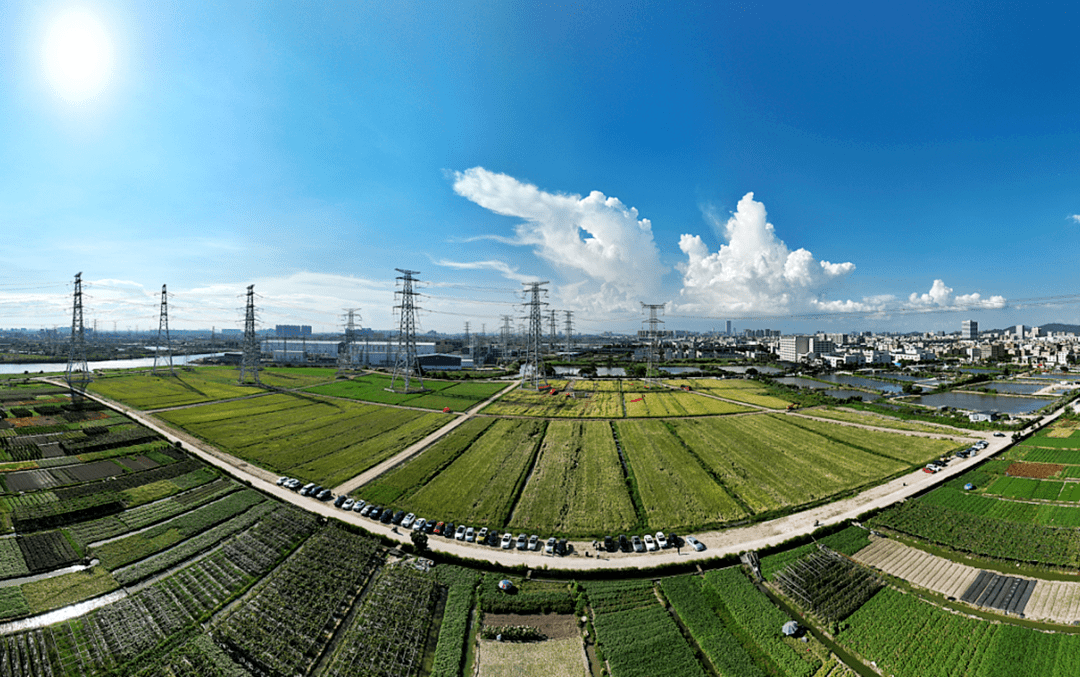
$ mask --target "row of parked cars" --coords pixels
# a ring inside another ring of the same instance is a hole
[[[957,458],[968,458],[976,456],[980,451],[988,446],[987,442],[983,441],[979,441],[966,449],[956,452],[954,456]],[[923,469],[923,472],[930,473],[936,473],[945,467],[948,460],[946,457],[941,460],[929,462]]]
[[[642,536],[634,535],[629,537],[625,535],[611,536],[605,536],[603,540],[603,549],[609,552],[621,551],[626,552],[652,552],[673,547],[681,548],[685,544],[699,551],[705,550],[705,545],[692,536],[688,536],[684,539],[674,534],[665,535],[661,530],[654,535],[649,533]]]
[[[542,547],[546,554],[566,555],[574,549],[567,539],[547,538],[542,545],[539,535],[518,534],[515,538],[510,532],[500,534],[485,527],[478,530],[473,527],[449,522],[430,520],[399,510],[395,511],[340,494],[334,501],[334,506],[346,511],[354,511],[367,518],[419,532],[505,549],[539,551]],[[624,535],[604,537],[604,549],[608,551],[643,552],[682,546],[684,540],[673,534],[667,537],[663,532],[656,532],[655,536],[651,534],[628,537]],[[321,501],[332,499],[332,491],[314,483],[303,484],[296,478],[280,477],[276,484]],[[699,551],[706,547],[692,536],[686,536],[685,543]]]

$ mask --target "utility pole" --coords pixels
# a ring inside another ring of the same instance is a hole
[[[256,319],[254,301],[254,285],[248,285],[247,294],[242,358],[238,383],[244,384],[246,375],[253,376],[255,386],[260,384],[259,371],[260,349],[256,335],[255,325]]]
[[[159,362],[162,362],[163,368],[166,358],[170,375],[175,375],[173,363],[169,330],[168,325],[167,292],[166,285],[163,283],[161,294],[159,329],[155,351],[154,361],[151,373],[155,375],[158,373]],[[166,354],[162,358],[162,352]]]
[[[65,378],[70,390],[73,404],[82,395],[81,391],[93,379],[87,363],[83,319],[82,285],[81,272],[76,274],[74,285],[73,310],[69,358],[65,373]]]
[[[658,327],[663,321],[658,319],[657,312],[663,310],[666,304],[649,304],[641,303],[642,310],[648,309],[650,313],[650,317],[647,321],[649,326],[648,333],[648,345],[647,376],[652,374],[657,357],[658,347]]]
[[[533,389],[539,389],[540,383],[548,384],[543,369],[541,357],[542,345],[542,318],[541,305],[548,305],[540,300],[541,291],[546,294],[546,290],[541,287],[549,282],[541,282],[523,283],[527,288],[527,294],[531,297],[525,304],[529,311],[528,317],[529,321],[525,368],[522,377],[522,386],[528,378]]]
[[[402,280],[402,290],[395,293],[400,299],[400,304],[394,307],[400,314],[400,319],[396,360],[391,385],[388,390],[401,393],[420,392],[424,391],[421,369],[417,357],[415,333],[415,314],[416,308],[414,298],[419,293],[413,290],[414,275],[418,275],[420,271],[394,269],[403,274],[396,279]],[[419,388],[410,389],[410,380],[414,377],[421,383]],[[394,389],[399,376],[403,379],[403,388],[400,390]]]
[[[568,310],[564,311],[565,315],[566,348],[567,353],[571,352],[572,344],[572,332],[573,326],[572,322],[573,312]]]

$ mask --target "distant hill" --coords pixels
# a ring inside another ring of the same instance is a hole
[[[1053,323],[1049,324],[1036,325],[1044,332],[1071,332],[1076,334],[1080,334],[1080,325]],[[1011,332],[1015,330],[1015,324],[1003,329],[984,330],[980,329],[980,334],[982,331],[1001,332]],[[1024,325],[1028,328],[1034,325]]]

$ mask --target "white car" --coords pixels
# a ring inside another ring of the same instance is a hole
[[[424,518],[417,518],[413,524],[413,531],[423,532],[425,529],[428,521]]]
[[[467,527],[464,540],[468,542],[475,542],[476,535],[473,527]]]
[[[701,551],[705,550],[705,545],[692,536],[686,536],[685,541],[697,551]]]
[[[454,537],[458,540],[464,540],[466,533],[466,529],[465,525],[459,525],[456,530]]]
[[[355,504],[355,500],[351,498],[347,498],[342,504],[341,509],[347,511],[351,510],[354,504]]]
[[[658,531],[655,536],[656,542],[659,548],[664,549],[668,548],[669,546],[667,539],[662,531]]]
[[[359,513],[363,511],[366,505],[366,501],[362,500],[363,499],[358,499],[354,504],[352,510]]]
[[[501,547],[504,549],[511,549],[513,542],[513,536],[509,533],[504,533],[501,540]]]
[[[557,540],[554,536],[547,538],[544,550],[546,554],[553,554]]]
[[[404,518],[401,523],[402,528],[407,529],[411,528],[411,527],[415,521],[415,515],[412,513],[408,513]]]
[[[657,545],[652,535],[646,534],[643,539],[644,541],[646,550],[650,552],[657,550]]]

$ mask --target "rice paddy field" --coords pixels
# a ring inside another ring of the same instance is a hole
[[[392,382],[392,377],[384,374],[367,374],[310,388],[309,392],[373,403],[390,404],[437,410],[448,408],[453,411],[464,411],[478,404],[508,386],[507,382],[466,381],[462,382],[425,379],[424,386],[429,392],[406,394],[387,392]]]
[[[149,371],[136,373],[122,372],[96,378],[89,386],[90,391],[140,410],[159,409],[247,396],[265,391],[253,385],[240,385],[238,381],[239,371],[234,367],[176,368],[175,375],[151,375]],[[317,368],[268,368],[260,371],[260,381],[265,385],[282,388],[299,388],[334,380],[335,369]]]
[[[625,418],[672,417],[717,415],[751,412],[752,408],[679,390],[672,390],[660,384],[637,381],[574,380],[572,392],[564,381],[551,381],[551,390],[538,392],[519,388],[504,396],[484,409],[484,414],[564,418]]]
[[[791,401],[770,393],[767,387],[751,379],[720,379],[699,378],[695,379],[675,379],[664,382],[680,388],[686,387],[705,392],[711,395],[770,409],[785,409]]]
[[[261,397],[174,410],[160,413],[161,418],[240,458],[283,475],[288,475],[330,486],[338,484],[377,464],[422,438],[450,420],[450,415],[317,398],[295,394],[275,394]]]

